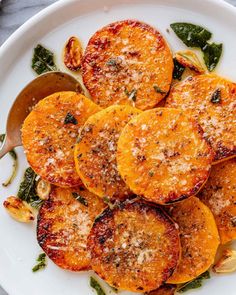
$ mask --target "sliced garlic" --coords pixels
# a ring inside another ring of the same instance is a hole
[[[50,197],[49,196],[51,189],[51,184],[47,182],[42,179],[39,179],[37,183],[36,190],[37,194],[41,200],[46,200]]]
[[[16,197],[12,196],[10,196],[5,200],[3,204],[10,216],[16,220],[17,221],[22,222],[26,222],[24,223],[31,222],[33,219],[34,221],[34,216],[32,212],[28,206],[20,199]]]
[[[236,271],[236,251],[231,249],[226,249],[223,253],[221,258],[219,260],[213,267],[213,271],[217,273],[228,273]]]
[[[193,51],[187,50],[185,51],[178,51],[175,56],[177,61],[182,65],[194,71],[199,74],[204,74],[206,71],[204,67],[201,63],[197,56]]]

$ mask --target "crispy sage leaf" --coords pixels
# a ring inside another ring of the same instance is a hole
[[[98,295],[106,295],[104,291],[100,285],[95,278],[91,277],[90,278],[90,286],[94,289],[96,290],[97,294]]]
[[[204,60],[207,67],[210,72],[211,72],[214,70],[218,63],[222,54],[223,46],[223,44],[222,43],[218,44],[214,43],[210,44],[208,43],[202,48],[204,55]]]
[[[5,187],[6,187],[11,184],[15,177],[17,172],[18,164],[18,158],[17,154],[14,149],[10,151],[9,154],[13,160],[12,168],[12,172],[10,176],[2,185]],[[0,137],[0,141],[2,144],[5,138],[5,134],[1,134]]]
[[[57,68],[54,62],[54,54],[49,50],[43,47],[43,46],[39,44],[34,48],[34,52],[32,60],[32,68],[38,75],[51,71],[56,71],[57,69]]]
[[[180,80],[181,80],[181,78],[184,72],[185,68],[183,65],[178,62],[176,58],[173,59],[174,63],[173,78],[173,79]]]
[[[155,85],[153,87],[156,92],[162,94],[166,94],[166,92],[162,90],[159,86]]]
[[[46,267],[46,255],[45,253],[41,253],[36,260],[38,262],[32,269],[33,272],[35,272]]]
[[[189,290],[198,288],[202,286],[202,282],[204,279],[208,279],[210,278],[210,274],[209,271],[206,271],[195,279],[182,285],[180,285],[180,286],[177,290],[178,293],[183,293]]]
[[[128,97],[128,99],[133,101],[134,103],[136,101],[137,95],[137,90],[135,89],[133,89],[129,92],[125,87],[124,93],[125,91],[125,93]]]
[[[211,32],[210,32],[206,29],[200,26],[189,23],[172,23],[170,26],[178,37],[183,41],[183,43],[189,47],[200,47],[200,48],[204,47],[207,41],[211,38],[212,34]]]
[[[77,119],[69,112],[68,112],[64,120],[64,124],[70,124],[77,125],[78,123]]]
[[[22,200],[27,202],[28,203],[33,207],[38,208],[42,205],[43,201],[38,196],[36,192],[37,180],[36,181],[37,175],[34,171],[33,171],[31,167],[28,167],[25,172],[24,175],[23,181],[21,182],[17,196]]]
[[[221,91],[220,89],[216,89],[213,94],[212,93],[211,99],[210,101],[215,104],[217,104],[221,102]]]
[[[72,192],[72,196],[83,205],[87,207],[88,207],[88,201],[83,197],[77,193],[76,192]]]

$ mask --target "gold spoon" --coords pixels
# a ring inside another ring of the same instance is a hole
[[[21,128],[23,123],[25,119],[32,109],[32,107],[45,97],[56,92],[63,91],[70,91],[83,92],[80,84],[75,78],[70,75],[66,73],[60,72],[49,72],[39,76],[28,84],[19,94],[13,104],[9,112],[7,121],[6,134],[5,139],[0,149],[0,159],[11,150],[15,147],[22,145],[21,136]]]

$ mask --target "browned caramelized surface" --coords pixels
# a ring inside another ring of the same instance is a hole
[[[146,295],[174,295],[177,287],[176,285],[165,284],[163,285],[159,288],[150,292],[145,294]]]
[[[73,190],[64,188],[54,187],[53,191],[51,192],[49,200],[45,201],[39,212],[37,228],[37,237],[39,244],[50,259],[60,267],[68,270],[77,271],[88,269],[90,268],[90,257],[86,247],[87,242],[87,238],[95,218],[103,210],[105,206],[101,199],[86,190],[82,187]],[[83,202],[81,202],[72,195],[73,191],[77,193],[77,198],[83,198]]]
[[[134,193],[144,196],[147,200],[162,204],[173,202],[187,197],[198,192],[207,179],[211,166],[213,155],[211,148],[202,135],[202,131],[199,125],[180,110],[164,108],[158,108],[143,112],[130,121],[124,128],[118,141],[117,160],[119,172],[126,183]]]
[[[209,74],[207,75],[201,75],[189,78],[184,81],[177,84],[172,89],[166,103],[167,107],[179,108],[188,111],[190,115],[197,119],[204,131],[204,136],[208,139],[216,153],[214,161],[219,161],[236,155],[236,84],[213,74]]]
[[[81,94],[73,92],[60,92],[51,95],[45,98],[38,103],[25,120],[22,129],[22,140],[27,159],[33,170],[45,180],[56,185],[64,187],[71,187],[80,185],[81,181],[76,172],[74,160],[74,147],[80,127],[85,123],[89,116],[100,110],[100,108],[90,100]],[[72,118],[73,123],[65,122],[67,117]]]
[[[102,107],[106,107],[115,104],[128,104],[143,110],[153,108],[168,93],[172,79],[173,61],[171,52],[163,36],[156,30],[148,25],[135,20],[125,20],[108,25],[95,33],[91,38],[85,51],[82,63],[83,79],[85,85],[89,91],[94,101]]]
[[[110,197],[119,198],[127,196],[130,192],[128,188],[120,176],[117,170],[116,158],[117,144],[121,131],[123,128],[131,118],[140,113],[140,110],[129,106],[112,106],[97,113],[89,118],[81,131],[79,142],[75,148],[75,159],[77,171],[83,182],[89,190],[101,197]]]
[[[232,159],[218,164],[213,166],[211,172],[210,176],[204,188],[200,193],[200,197],[203,202],[210,208],[216,220],[216,222],[219,232],[222,245],[236,238],[236,159]]]
[[[91,262],[93,270],[110,285],[120,289],[137,292],[143,292],[152,290],[158,288],[171,275],[175,268],[179,259],[180,248],[178,231],[171,219],[158,208],[143,202],[128,202],[120,205],[120,208],[110,209],[106,209],[96,220],[90,233],[88,240],[88,248],[91,253]]]
[[[182,246],[182,256],[179,264],[173,275],[168,279],[168,283],[175,284],[184,283],[195,278],[208,269],[214,261],[219,242],[218,232],[214,218],[209,208],[202,203],[197,197],[192,197],[188,199],[175,204],[171,207],[169,207],[169,213],[172,218],[179,226],[181,246]]]

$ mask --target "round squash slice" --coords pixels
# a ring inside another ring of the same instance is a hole
[[[54,187],[50,195],[49,200],[45,201],[39,212],[37,227],[37,238],[39,244],[51,260],[61,268],[73,271],[85,270],[90,268],[90,257],[86,247],[88,235],[95,219],[97,215],[101,213],[105,206],[101,199],[89,192],[83,187],[76,188],[75,190],[63,188]]]
[[[197,197],[192,197],[188,199],[178,203],[169,208],[169,213],[172,218],[179,226],[181,246],[182,246],[181,259],[173,275],[168,279],[168,283],[173,284],[178,284],[187,282],[194,279],[207,270],[208,270],[214,261],[219,242],[219,237],[218,232],[214,218],[209,208],[202,203]]]
[[[172,78],[173,66],[173,58],[169,46],[161,34],[157,30],[146,24],[135,20],[123,20],[125,21],[116,22],[109,25],[96,32],[90,39],[85,52],[82,63],[82,73],[84,83],[91,95],[93,100],[102,107],[107,107],[113,104],[128,104],[143,110],[152,108],[165,97],[169,90]]]
[[[158,288],[173,272],[177,265],[179,259],[180,247],[179,236],[176,224],[160,209],[152,205],[142,202],[129,202],[120,203],[120,206],[112,210],[108,208],[96,219],[88,238],[88,248],[91,253],[91,261],[92,269],[103,279],[110,285],[118,289],[136,292],[146,292]]]
[[[38,103],[27,117],[24,122],[22,129],[22,140],[28,162],[35,172],[45,180],[56,185],[64,187],[74,187],[82,184],[80,179],[76,172],[74,160],[74,147],[79,129],[85,122],[89,116],[100,110],[100,107],[95,104],[90,100],[81,94],[73,92],[58,92],[45,98]]]
[[[82,129],[78,141],[79,141],[75,148],[75,158],[76,168],[79,175],[85,186],[92,192],[101,197],[122,198],[128,195],[130,191],[120,176],[117,170],[116,158],[117,142],[121,131],[131,118],[140,113],[141,111],[130,106],[112,106],[95,114],[88,119]]]
[[[214,166],[212,168],[210,176],[206,184],[203,189],[200,193],[200,197],[203,202],[210,208],[216,220],[216,222],[219,232],[222,245],[232,240],[236,239],[236,159],[230,159],[232,160],[225,161]]]
[[[183,199],[197,193],[207,179],[211,167],[211,163],[214,155],[211,148],[207,142],[203,137],[202,131],[199,125],[189,117],[181,110],[164,108],[158,108],[146,111],[138,115],[127,124],[121,133],[118,143],[117,156],[118,169],[123,179],[133,192],[141,196],[150,201],[161,204],[166,204]]]
[[[171,91],[166,103],[166,107],[177,108],[188,111],[190,115],[197,119],[204,132],[204,136],[208,139],[215,152],[214,162],[218,162],[234,156],[236,155],[236,83],[233,83],[223,78],[213,74],[209,74],[205,75],[200,75],[186,79],[186,80],[177,84]]]

